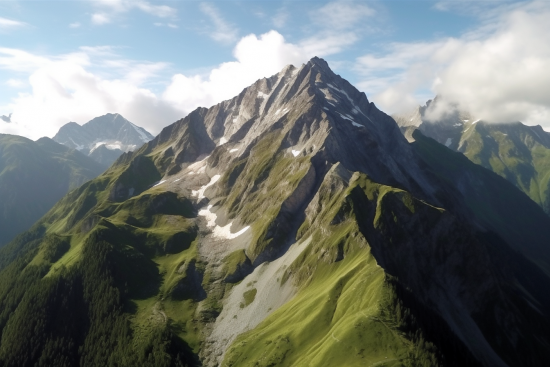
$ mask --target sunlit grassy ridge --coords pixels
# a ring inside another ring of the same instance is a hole
[[[299,289],[298,294],[289,302],[277,310],[254,329],[238,337],[226,353],[223,366],[366,366],[374,365],[395,366],[431,366],[442,363],[440,351],[436,345],[426,341],[424,331],[414,317],[421,317],[419,307],[413,311],[405,306],[392,278],[377,263],[366,240],[359,229],[358,220],[368,219],[357,217],[352,206],[360,204],[354,200],[354,192],[358,190],[364,197],[375,203],[374,227],[383,226],[382,211],[399,210],[390,204],[384,204],[390,196],[402,203],[410,216],[415,215],[416,206],[430,206],[415,199],[409,194],[401,190],[374,183],[365,175],[355,174],[351,179],[348,188],[344,179],[337,174],[329,174],[316,196],[316,211],[310,214],[310,220],[300,228],[299,236],[313,236],[311,243],[286,271],[280,282],[292,281]],[[456,340],[457,349],[464,348]],[[465,352],[463,361],[470,359]],[[442,209],[433,208],[437,214]],[[445,361],[451,365],[455,362]]]
[[[550,139],[544,136],[549,134],[538,127],[529,127],[520,123],[496,125],[480,122],[470,128],[472,129],[462,137],[463,153],[473,162],[491,170],[512,183],[543,208],[546,213],[550,215]]]

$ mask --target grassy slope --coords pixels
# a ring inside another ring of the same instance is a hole
[[[298,294],[289,302],[272,314],[256,328],[238,337],[228,350],[224,360],[223,366],[292,366],[297,365],[320,366],[335,365],[358,366],[370,365],[401,366],[405,365],[432,366],[445,361],[439,353],[445,346],[426,341],[426,337],[420,323],[416,322],[412,311],[405,306],[392,278],[377,263],[365,239],[361,233],[353,209],[352,189],[358,186],[370,200],[378,201],[377,218],[384,209],[382,203],[385,196],[396,196],[408,207],[413,207],[411,196],[399,190],[376,184],[362,176],[356,176],[349,188],[334,192],[335,187],[343,187],[329,179],[322,185],[318,195],[318,211],[306,221],[300,230],[300,236],[313,236],[313,240],[309,246],[290,267],[281,281],[293,281],[299,288]],[[468,359],[466,352],[456,360],[458,365]],[[460,342],[455,342],[454,346],[460,350]],[[416,205],[427,205],[415,200]]]
[[[194,318],[196,291],[194,281],[197,265],[195,214],[191,203],[175,194],[154,189],[139,194],[159,179],[159,174],[151,163],[155,154],[149,157],[126,156],[102,175],[68,194],[27,234],[20,236],[1,252],[0,275],[9,284],[0,291],[0,299],[3,303],[5,320],[12,320],[5,330],[9,336],[13,327],[23,328],[25,321],[13,319],[18,312],[24,312],[25,298],[34,294],[37,290],[15,290],[12,285],[17,283],[16,269],[33,273],[33,277],[25,277],[23,281],[44,284],[77,281],[96,255],[90,249],[104,242],[108,246],[107,255],[117,259],[111,273],[101,273],[95,281],[100,285],[102,277],[111,275],[114,289],[119,295],[123,309],[110,315],[118,320],[130,320],[131,336],[127,341],[129,349],[106,348],[109,352],[106,357],[113,361],[120,358],[130,364],[179,365],[177,359],[193,363],[192,350],[198,351],[200,330],[196,327]],[[8,340],[0,341],[0,361],[16,361],[17,351],[7,348]],[[138,195],[128,200],[116,200],[123,185],[132,185]],[[91,336],[82,322],[92,316],[86,313],[81,320],[68,321],[68,327],[76,327],[86,338]],[[113,333],[112,338],[126,338],[130,329],[115,327],[119,334]],[[42,349],[37,342],[38,356],[50,355],[51,349]],[[52,247],[50,238],[63,238],[63,245]],[[74,291],[67,291],[68,295],[84,302]],[[100,291],[91,284],[83,283],[93,292]],[[104,318],[98,322],[105,326],[111,322]],[[96,363],[108,363],[100,358]],[[50,334],[44,330],[45,339]],[[156,357],[163,359],[162,364]],[[0,320],[0,329],[4,326]]]
[[[542,141],[540,136],[531,128],[519,123],[508,125],[492,125],[478,122],[463,138],[464,144],[463,153],[473,162],[491,170],[512,183],[543,208],[546,213],[550,215],[550,148]],[[539,134],[545,134],[542,130]]]
[[[427,165],[428,169],[441,180],[448,183],[452,186],[457,187],[465,203],[479,222],[496,233],[503,239],[515,250],[523,254],[532,261],[540,266],[546,273],[550,275],[550,249],[547,245],[550,234],[550,221],[541,208],[530,200],[526,200],[526,195],[514,187],[511,183],[482,167],[473,164],[461,154],[453,152],[417,131],[412,134],[416,140],[412,145],[417,152]]]
[[[35,142],[22,137],[7,135],[0,135],[0,196],[3,200],[0,204],[0,246],[7,243],[17,234],[27,229],[51,208],[66,193],[100,174],[105,168],[90,159],[75,151],[58,144],[47,138],[43,138]]]

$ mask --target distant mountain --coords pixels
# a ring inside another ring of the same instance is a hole
[[[550,219],[537,204],[506,180],[415,130],[407,141],[394,121],[347,81],[334,73],[323,59],[314,58],[300,67],[288,66],[275,75],[257,81],[235,97],[208,108],[198,108],[184,118],[164,128],[158,136],[135,151],[123,154],[106,172],[66,195],[33,227],[0,250],[0,365],[103,366],[443,366],[543,366],[550,358]]]
[[[4,115],[0,116],[0,120],[4,121],[5,122],[10,123],[11,121],[11,114],[7,116]]]
[[[78,152],[59,144],[48,138],[42,138],[35,142],[19,136],[0,134],[0,247],[11,240],[15,235],[26,230],[48,211],[55,203],[69,191],[78,187],[85,182],[99,175],[104,169],[101,165]]]
[[[124,152],[133,151],[140,147],[145,143],[153,139],[152,135],[144,129],[134,124],[127,120],[119,114],[107,114],[93,119],[82,126],[74,122],[70,122],[63,126],[53,138],[53,140],[70,148],[78,150],[84,154],[88,155],[98,162],[105,166],[109,166]]]
[[[509,181],[517,187],[543,208],[546,213],[550,215],[550,133],[545,131],[539,126],[526,126],[520,122],[510,123],[489,123],[473,117],[468,113],[457,109],[452,109],[442,118],[436,121],[430,121],[426,119],[425,114],[431,103],[438,103],[436,99],[428,102],[426,106],[419,107],[407,115],[393,116],[405,135],[410,137],[411,132],[415,129],[419,129],[424,135],[430,137],[451,149],[462,153],[472,161],[496,173]]]

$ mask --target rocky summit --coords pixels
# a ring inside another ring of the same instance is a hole
[[[53,138],[53,140],[70,148],[75,149],[89,156],[106,167],[110,166],[123,152],[133,151],[140,147],[145,143],[153,139],[152,135],[144,129],[132,123],[117,113],[118,114],[108,114],[95,118],[81,126],[74,122],[70,122],[64,125]]]
[[[549,359],[550,327],[550,217],[511,183],[415,130],[407,141],[393,118],[380,111],[365,95],[333,72],[324,60],[315,57],[300,67],[289,66],[270,78],[260,79],[235,97],[210,108],[199,108],[163,130],[158,136],[135,151],[123,154],[105,173],[68,194],[30,230],[0,251],[0,330],[0,364],[13,365],[277,366],[535,366]]]

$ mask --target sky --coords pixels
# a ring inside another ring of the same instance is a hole
[[[443,115],[450,106],[457,106],[486,121],[503,122],[521,121],[529,125],[540,125],[550,132],[550,1],[464,1],[460,0],[434,1],[373,0],[369,1],[278,1],[74,0],[0,0],[0,115],[11,116],[11,122],[0,120],[0,133],[16,134],[35,139],[45,136],[53,137],[60,127],[71,120],[80,124],[107,113],[118,113],[155,135],[199,106],[208,107],[234,96],[258,79],[275,74],[288,64],[298,66],[315,56],[324,58],[335,72],[351,82],[382,110],[389,114],[407,112],[437,95],[441,101],[433,118]]]

